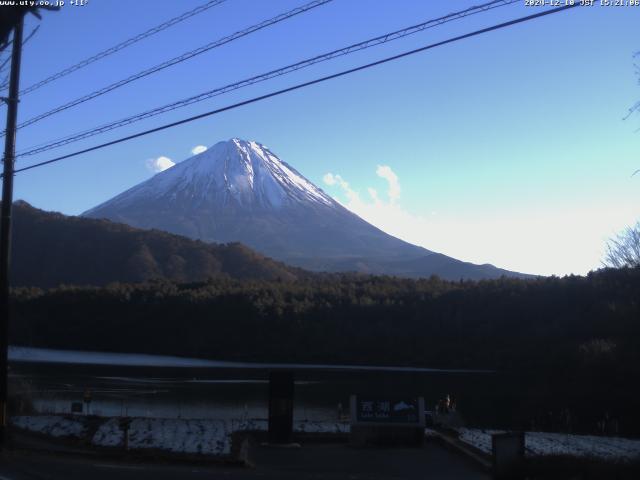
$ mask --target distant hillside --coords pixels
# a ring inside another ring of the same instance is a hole
[[[19,201],[14,204],[12,252],[12,285],[50,287],[62,284],[91,285],[105,285],[112,282],[136,282],[154,279],[168,279],[179,282],[201,281],[210,278],[230,277],[236,279],[293,280],[306,274],[303,270],[295,269],[263,256],[238,243],[213,245],[157,230],[143,230],[105,220],[99,220],[69,216],[37,209],[25,202]]]

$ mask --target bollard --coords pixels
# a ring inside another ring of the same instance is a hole
[[[525,447],[524,432],[508,432],[510,433],[492,434],[492,451],[493,475],[494,479],[499,480],[516,479],[520,478],[524,461]]]
[[[293,372],[287,371],[272,371],[269,375],[269,400],[268,441],[272,444],[286,444],[291,443],[292,439],[293,423],[293,411],[294,377]]]

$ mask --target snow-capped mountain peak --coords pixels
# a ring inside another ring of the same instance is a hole
[[[233,138],[227,141],[218,142],[209,149],[171,167],[109,201],[91,210],[87,214],[111,204],[120,206],[144,198],[162,199],[170,202],[188,199],[197,204],[212,202],[223,205],[234,204],[255,209],[266,208],[279,208],[303,202],[310,202],[328,207],[334,207],[336,202],[289,165],[281,160],[266,147],[258,142]]]
[[[209,242],[240,242],[264,254],[294,265],[316,270],[357,271],[415,276],[438,274],[446,278],[487,278],[509,273],[490,266],[471,265],[407,243],[389,235],[363,220],[327,195],[290,165],[280,159],[268,148],[257,142],[233,138],[217,143],[206,150],[171,167],[83,214],[95,218],[104,218],[142,228],[154,228]],[[203,257],[204,262],[214,261]]]

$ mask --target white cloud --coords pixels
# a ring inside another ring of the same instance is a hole
[[[327,185],[332,186],[339,186],[348,199],[350,204],[359,205],[363,202],[360,201],[359,194],[350,187],[348,182],[347,182],[339,175],[335,175],[331,173],[328,173],[323,176],[323,180]]]
[[[388,190],[388,195],[390,202],[395,203],[399,199],[401,191],[399,181],[397,176],[389,166],[378,165],[376,170],[376,174],[383,179],[387,180],[389,189]]]
[[[191,151],[192,154],[195,155],[202,153],[207,150],[207,147],[203,145],[196,145]]]
[[[479,264],[490,263],[499,267],[521,272],[546,275],[584,274],[600,267],[606,240],[627,225],[633,224],[640,214],[639,208],[631,205],[616,210],[592,205],[560,207],[552,212],[539,212],[533,207],[497,216],[495,212],[477,214],[433,212],[427,204],[423,215],[410,212],[400,204],[400,183],[393,171],[378,167],[377,174],[389,182],[388,200],[382,198],[374,188],[367,188],[368,197],[362,197],[340,175],[328,174],[322,177],[326,184],[341,189],[337,200],[354,213],[384,231],[413,244],[463,260]]]
[[[332,186],[336,184],[336,181],[334,175],[331,173],[327,173],[323,176],[323,180],[325,184]]]
[[[148,169],[155,173],[161,172],[165,170],[174,166],[176,164],[171,159],[165,156],[159,156],[159,157],[146,160],[146,165]]]
[[[349,190],[349,184],[345,181],[344,181],[340,175],[335,175],[331,173],[328,173],[323,176],[323,181],[328,185],[332,186],[337,185],[344,189]]]

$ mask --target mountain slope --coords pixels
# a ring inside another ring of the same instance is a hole
[[[105,285],[111,282],[135,282],[153,279],[168,279],[181,282],[201,281],[210,278],[230,277],[240,279],[294,280],[306,274],[302,271],[289,267],[259,254],[240,244],[213,245],[155,230],[147,231],[108,221],[66,216],[58,213],[47,212],[37,209],[22,201],[14,203],[12,254],[12,285],[17,286],[30,286],[49,287],[65,284]]]
[[[346,209],[260,143],[234,139],[218,143],[208,150],[162,172],[83,214],[88,217],[109,219],[142,228],[155,228],[210,242],[238,241],[266,255],[300,267],[323,271],[352,271],[409,276],[428,276],[434,274],[450,279],[467,278],[471,279],[492,278],[504,275],[521,275],[488,265],[481,266],[463,262],[410,244],[385,233]]]

